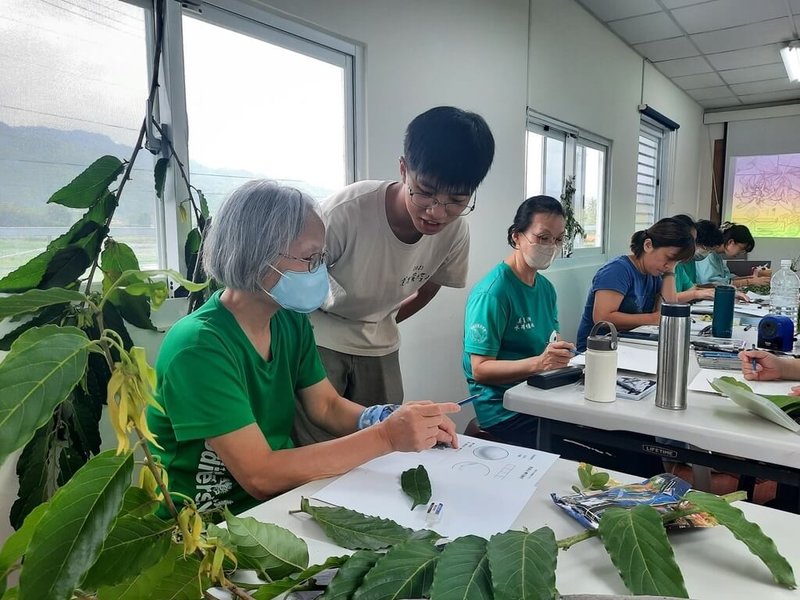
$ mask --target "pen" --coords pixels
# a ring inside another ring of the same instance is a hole
[[[757,371],[757,360],[756,358],[752,358],[752,369],[755,374]],[[751,349],[753,350],[757,349],[755,347],[755,344],[753,344]]]
[[[457,402],[457,405],[462,406],[472,402],[472,401],[476,399],[481,395],[479,394],[475,394],[461,400]]]

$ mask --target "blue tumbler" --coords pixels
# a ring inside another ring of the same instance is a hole
[[[721,285],[716,287],[714,297],[714,304],[711,331],[713,337],[731,338],[732,334],[735,294],[735,287],[728,285]]]

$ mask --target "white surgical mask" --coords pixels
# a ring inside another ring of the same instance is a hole
[[[523,256],[526,263],[529,267],[538,271],[547,269],[553,262],[560,247],[556,245],[551,245],[547,246],[539,244],[531,245],[530,253],[523,252]]]

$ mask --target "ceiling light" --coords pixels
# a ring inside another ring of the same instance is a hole
[[[795,82],[800,81],[800,41],[793,41],[779,51],[780,52],[789,80]]]

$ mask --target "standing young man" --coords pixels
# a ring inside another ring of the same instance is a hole
[[[488,172],[494,156],[494,138],[482,116],[453,107],[435,107],[419,115],[407,126],[403,155],[400,159],[400,181],[362,181],[350,185],[324,202],[321,210],[326,224],[326,241],[332,297],[321,309],[312,314],[317,346],[329,378],[338,392],[365,406],[387,403],[400,404],[404,396],[399,361],[399,324],[427,305],[442,286],[465,287],[468,268],[469,230],[465,217],[475,208],[475,191]],[[327,433],[310,424],[299,404],[294,437],[301,445],[331,439]]]

